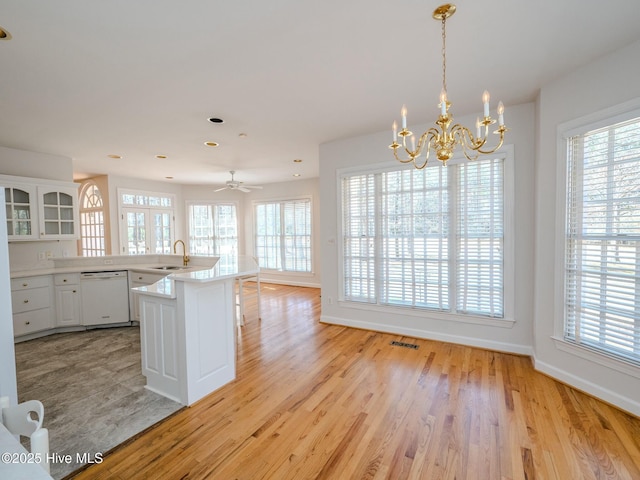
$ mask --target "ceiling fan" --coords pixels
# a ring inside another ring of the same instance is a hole
[[[246,185],[242,182],[234,180],[235,171],[230,171],[231,176],[231,180],[226,181],[226,186],[213,191],[217,192],[228,189],[233,190],[238,190],[246,193],[251,191],[251,189],[262,189],[262,186]]]

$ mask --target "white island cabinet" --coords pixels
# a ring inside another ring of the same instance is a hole
[[[141,346],[143,375],[147,378],[147,388],[153,391],[186,405],[192,404],[235,378],[236,366],[235,279],[239,277],[258,273],[258,265],[253,257],[239,256],[219,262],[211,269],[185,273],[174,274],[152,285],[136,288],[140,303]]]

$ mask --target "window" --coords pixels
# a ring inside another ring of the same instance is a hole
[[[235,204],[190,204],[188,208],[189,222],[189,246],[190,254],[195,255],[213,256],[236,255],[238,250],[238,226]]]
[[[175,200],[171,194],[136,192],[119,190],[121,247],[122,253],[131,255],[148,254],[172,254],[173,231],[175,218],[174,208]]]
[[[640,365],[640,112],[628,115],[626,120],[609,121],[607,126],[585,127],[567,136],[567,180],[564,279],[565,285],[564,340]]]
[[[292,272],[312,272],[311,253],[311,199],[299,199],[278,202],[258,203],[254,205],[255,221],[255,253],[261,268]]]
[[[104,256],[106,253],[105,245],[104,216],[104,207],[101,193],[97,185],[91,181],[83,185],[80,195],[80,236],[81,256]]]
[[[500,318],[505,318],[505,157],[462,163],[450,162],[447,167],[435,166],[420,170],[397,167],[372,173],[342,175],[342,293],[344,301],[361,302],[379,305],[399,306],[450,313]]]

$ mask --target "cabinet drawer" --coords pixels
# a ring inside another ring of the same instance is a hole
[[[80,274],[76,273],[71,273],[67,274],[58,274],[54,275],[54,283],[56,286],[69,285],[78,285],[80,281]]]
[[[50,307],[28,312],[15,314],[13,316],[14,336],[18,336],[52,328],[53,324],[51,311]]]
[[[41,287],[45,287],[49,286],[49,276],[35,276],[33,277],[27,277],[17,278],[11,279],[11,290],[14,291],[22,290]]]
[[[12,291],[11,295],[12,297],[12,310],[14,314],[34,310],[45,308],[50,306],[50,290],[48,286],[35,288],[17,291]]]
[[[136,286],[150,285],[160,280],[167,275],[161,274],[143,273],[132,271],[131,270],[130,275],[131,285],[137,284]]]

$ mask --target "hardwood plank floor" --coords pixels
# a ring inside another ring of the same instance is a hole
[[[262,284],[262,322],[257,321],[254,308],[249,307],[246,324],[239,333],[237,379],[106,456],[104,461],[77,474],[76,479],[395,479],[640,479],[640,420],[533,370],[529,358],[445,343],[320,324],[320,290]],[[418,345],[418,350],[389,345],[394,340]]]

